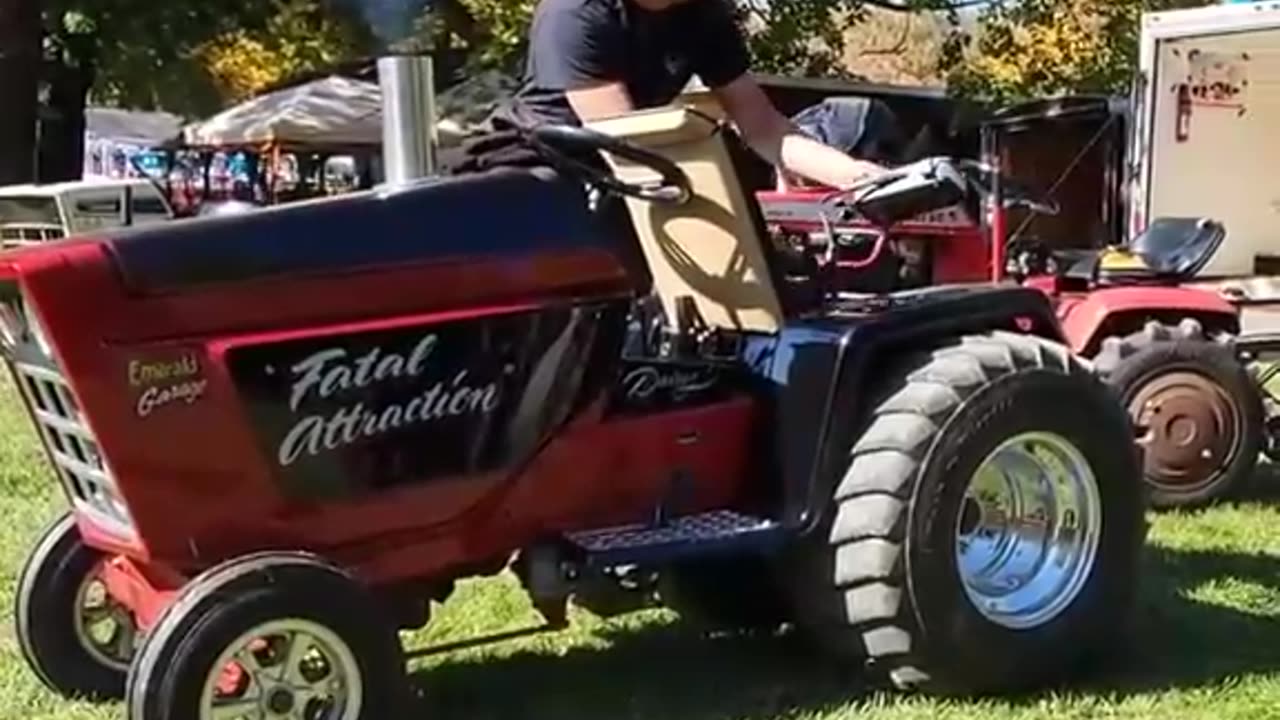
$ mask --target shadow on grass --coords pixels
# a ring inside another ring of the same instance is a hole
[[[1178,550],[1156,547],[1149,549],[1142,596],[1137,612],[1131,640],[1106,677],[1088,683],[1083,689],[1131,693],[1208,685],[1236,677],[1280,671],[1280,620],[1276,618],[1275,597],[1280,594],[1280,557],[1225,552]]]
[[[598,720],[602,718],[650,718],[704,720],[725,717],[771,719],[792,709],[817,710],[844,702],[864,691],[858,675],[817,661],[791,637],[702,637],[684,624],[636,630],[603,631],[597,635],[610,642],[608,649],[576,648],[559,655],[524,652],[506,658],[467,662],[447,662],[414,676],[423,696],[417,717],[448,720],[454,718],[472,720],[523,718],[554,718],[558,720]]]
[[[788,637],[747,637],[705,638],[680,623],[641,630],[603,631],[610,648],[577,648],[560,655],[527,651],[499,659],[448,661],[414,676],[423,696],[418,717],[438,719],[554,718],[561,720],[645,717],[700,720],[727,717],[762,720],[790,713],[817,713],[865,697],[872,689],[859,673],[815,657],[799,640]],[[1107,663],[1062,690],[1122,697],[1157,690],[1211,685],[1228,678],[1280,670],[1280,624],[1273,614],[1248,612],[1248,588],[1280,591],[1280,559],[1227,553],[1188,552],[1150,546],[1147,551],[1146,576],[1132,634]],[[1245,593],[1239,598],[1227,589],[1232,606],[1204,602],[1188,595],[1197,588],[1225,586]],[[1015,705],[1037,701],[1037,697],[1005,698]]]
[[[1259,463],[1255,469],[1254,473],[1245,495],[1242,500],[1246,502],[1273,503],[1280,502],[1280,467],[1276,463],[1263,461]]]

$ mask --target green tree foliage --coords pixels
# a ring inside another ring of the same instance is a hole
[[[949,11],[953,5],[953,0],[904,0],[892,3],[851,0],[742,0],[740,5],[744,26],[749,33],[756,67],[759,71],[786,74],[819,75],[846,75],[850,39],[865,29],[865,24],[871,17],[882,17],[885,12]],[[873,16],[869,11],[874,9],[882,11]]]
[[[943,62],[950,87],[959,94],[998,102],[1065,93],[1113,93],[1126,91],[1136,60],[1141,13],[1148,11],[1212,4],[1206,0],[996,0],[979,14],[978,31],[971,36],[957,31],[949,40]]]
[[[179,111],[202,110],[216,98],[207,76],[192,59],[196,48],[213,37],[242,28],[261,27],[271,15],[272,3],[258,0],[45,0],[45,40],[52,63],[51,74],[77,74],[77,80],[93,91],[95,100],[143,109],[160,107]]]
[[[245,83],[257,88],[247,76],[257,72],[273,80],[291,73],[309,70],[345,57],[347,50],[362,41],[355,23],[336,6],[313,0],[45,0],[46,44],[56,52],[58,61],[89,76],[94,101],[144,109],[158,108],[193,115],[210,112],[230,98],[242,97]],[[237,54],[255,56],[259,70],[238,69],[250,63],[235,59]]]
[[[241,28],[220,34],[194,48],[193,55],[203,70],[211,76],[223,102],[241,101],[292,77],[334,66],[368,52],[370,39],[352,19],[334,15],[319,0],[275,0],[273,13],[258,30]]]
[[[947,10],[953,0],[902,0],[898,2],[875,2],[867,0],[737,0],[739,16],[749,36],[757,70],[793,74],[843,74],[851,34],[868,16],[868,7],[878,7],[890,13],[924,10]],[[484,66],[516,70],[524,52],[527,29],[537,0],[447,0],[436,7],[444,20],[442,29],[448,36],[447,43],[453,47],[466,47],[474,62]]]

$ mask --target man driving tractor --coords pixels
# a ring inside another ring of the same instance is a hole
[[[828,186],[845,187],[883,170],[880,166],[850,156],[801,133],[775,107],[749,73],[749,55],[746,43],[728,4],[722,0],[540,0],[531,25],[524,85],[510,106],[508,118],[520,124],[546,122],[571,124],[643,108],[658,107],[674,100],[695,74],[712,90],[748,146],[772,165]]]
[[[805,133],[780,112],[749,73],[749,50],[726,0],[540,0],[532,18],[523,83],[515,96],[494,111],[488,131],[467,141],[442,163],[451,172],[469,172],[501,165],[542,165],[547,160],[522,141],[520,130],[544,124],[571,125],[641,109],[660,107],[675,100],[695,75],[710,89],[748,147],[781,172],[830,187],[847,188],[884,171],[883,167],[821,142],[813,132]],[[594,214],[619,241],[620,258],[642,290],[651,282],[628,216],[619,198],[604,195],[595,204]],[[603,164],[603,157],[587,157],[583,161]]]
[[[747,145],[776,168],[824,185],[844,188],[883,171],[881,165],[855,158],[798,130],[772,103],[750,74],[747,43],[725,0],[540,0],[532,19],[523,85],[513,98],[493,114],[492,125],[500,137],[512,126],[527,127],[547,123],[572,125],[633,110],[663,106],[675,100],[695,75],[713,92]],[[455,167],[523,162],[508,154],[505,142],[486,138],[466,145],[467,158]]]

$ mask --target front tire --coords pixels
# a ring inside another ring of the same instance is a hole
[[[1095,361],[1098,372],[1119,395],[1139,433],[1139,443],[1145,447],[1144,476],[1151,505],[1157,508],[1194,508],[1237,496],[1252,479],[1267,430],[1262,398],[1246,367],[1227,346],[1205,337],[1200,323],[1188,318],[1175,327],[1151,321],[1140,332],[1104,340]]]
[[[128,680],[127,703],[130,720],[202,720],[225,717],[312,717],[330,720],[376,720],[399,717],[406,687],[404,660],[396,633],[364,588],[339,568],[307,554],[265,553],[229,561],[194,578],[161,616],[142,647]]]
[[[123,697],[126,673],[134,653],[138,631],[132,612],[109,596],[97,573],[105,559],[102,553],[84,544],[72,515],[68,513],[60,516],[44,530],[28,557],[19,577],[15,607],[15,630],[24,659],[45,686],[65,697],[101,701],[117,700]]]
[[[863,659],[897,687],[946,694],[978,694],[1030,688],[1061,680],[1110,650],[1128,617],[1145,530],[1139,468],[1128,419],[1107,389],[1062,346],[1029,336],[998,333],[970,338],[913,363],[891,380],[892,393],[875,407],[866,429],[853,445],[847,468],[818,531],[803,550],[799,620],[831,649]]]

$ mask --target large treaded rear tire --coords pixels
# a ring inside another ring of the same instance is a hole
[[[1157,508],[1194,508],[1238,496],[1251,481],[1266,434],[1263,400],[1244,364],[1238,360],[1231,347],[1208,338],[1198,321],[1187,317],[1176,326],[1150,321],[1140,331],[1104,340],[1094,361],[1097,372],[1116,391],[1139,430],[1139,442],[1147,444],[1144,474],[1150,504]]]
[[[1102,383],[1063,346],[1034,337],[999,332],[970,337],[911,361],[884,381],[888,396],[876,405],[863,432],[852,445],[848,466],[817,533],[798,550],[797,621],[821,643],[840,654],[856,656],[897,687],[941,694],[979,694],[1028,688],[1062,680],[1102,653],[1113,652],[1117,636],[1128,620],[1145,529],[1138,459],[1126,415]],[[970,480],[988,454],[1005,440],[1027,432],[1054,433],[1068,440],[1093,470],[1101,518],[1093,559],[1066,606],[1037,625],[1014,629],[990,620],[969,598],[957,558],[958,536]]]

